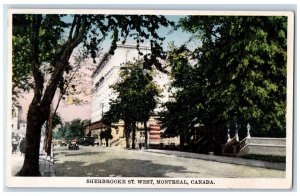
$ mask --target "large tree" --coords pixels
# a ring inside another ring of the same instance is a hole
[[[287,36],[287,17],[278,16],[190,16],[180,20],[180,27],[193,35],[191,40],[198,43],[198,47],[191,49],[184,46],[173,50],[168,57],[172,68],[172,73],[174,78],[173,85],[177,90],[174,95],[175,101],[167,103],[167,109],[162,116],[164,126],[170,126],[170,134],[174,133],[179,134],[192,129],[194,123],[201,123],[208,127],[224,125],[230,128],[236,125],[245,133],[247,123],[251,124],[253,136],[285,137],[286,91]],[[185,130],[175,129],[178,127],[184,127]]]
[[[111,101],[110,106],[110,110],[104,115],[103,119],[104,123],[116,122],[120,120],[123,120],[125,124],[125,130],[126,142],[128,148],[129,146],[129,135],[132,131],[132,148],[135,148],[135,137],[136,123],[141,121],[144,125],[145,135],[145,142],[147,145],[147,122],[152,115],[154,114],[154,110],[157,104],[160,91],[157,85],[153,82],[153,78],[150,71],[145,71],[142,67],[142,61],[137,61],[132,63],[129,63],[122,67],[122,70],[120,74],[121,81],[116,84],[112,87],[118,95],[116,99]]]
[[[88,84],[88,80],[83,70],[80,70],[84,61],[84,57],[79,55],[79,56],[74,57],[75,63],[76,65],[71,67],[68,73],[62,79],[59,84],[57,91],[58,91],[57,96],[57,100],[53,99],[47,123],[44,142],[44,149],[48,156],[52,155],[51,154],[52,148],[52,139],[53,131],[54,127],[52,127],[52,122],[54,119],[58,109],[63,99],[66,105],[72,104],[77,105],[90,103],[87,101],[77,97],[82,97],[87,94],[85,89]],[[84,66],[85,69],[91,69],[87,66]]]
[[[81,48],[86,57],[96,58],[99,46],[107,36],[111,36],[111,44],[109,53],[113,54],[116,47],[116,43],[122,36],[124,42],[128,36],[140,43],[147,39],[151,39],[151,47],[152,51],[151,55],[144,56],[145,63],[143,67],[147,68],[153,64],[160,69],[162,69],[155,56],[164,56],[160,42],[163,40],[156,32],[160,26],[167,26],[170,24],[166,18],[162,16],[145,15],[66,15],[48,14],[44,15],[38,14],[14,14],[13,17],[13,72],[13,78],[21,76],[23,71],[29,69],[28,73],[33,74],[27,81],[31,80],[31,87],[33,88],[34,96],[28,110],[26,138],[27,142],[25,153],[25,158],[23,166],[18,175],[25,176],[39,176],[39,149],[41,133],[41,127],[48,118],[50,111],[50,106],[56,91],[65,74],[68,74],[70,67],[69,61],[71,56],[76,48]],[[17,85],[19,80],[15,80]],[[25,81],[25,86],[28,86]]]

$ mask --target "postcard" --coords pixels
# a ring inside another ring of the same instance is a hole
[[[291,189],[293,175],[293,127],[294,13],[286,11],[234,11],[146,10],[68,9],[9,9],[8,33],[7,94],[6,183],[6,187],[97,188],[133,188],[238,189]]]

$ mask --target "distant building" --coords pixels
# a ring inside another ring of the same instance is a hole
[[[117,48],[114,53],[114,55],[110,55],[106,54],[103,58],[94,72],[92,76],[93,87],[92,90],[92,101],[91,126],[89,126],[89,130],[92,136],[99,136],[100,133],[104,128],[103,124],[100,122],[104,114],[109,110],[110,106],[109,104],[111,99],[115,99],[117,96],[110,87],[110,86],[114,84],[120,80],[120,69],[125,63],[134,61],[143,58],[140,56],[135,43],[127,43],[125,44],[117,43]],[[169,100],[169,96],[168,89],[170,85],[169,75],[159,72],[161,71],[155,71],[154,82],[159,85],[162,91],[162,98],[160,98],[160,103],[163,103]],[[124,137],[124,129],[122,121],[112,128],[112,132],[113,138],[112,143],[122,137]],[[144,55],[151,52],[150,46],[141,44],[139,48],[140,52]],[[143,131],[139,127],[140,132],[137,135],[137,141],[144,141]],[[156,135],[151,141],[152,135],[149,142],[159,143],[160,137]],[[148,122],[148,126],[154,126],[158,123],[153,118]],[[156,112],[162,110],[159,104],[155,111]],[[151,129],[150,130],[150,134],[151,136]]]
[[[22,110],[22,108],[13,104],[12,109],[12,119],[11,123],[12,129],[12,134],[18,137],[25,137],[26,133],[26,131],[27,123],[21,120]]]
[[[21,108],[15,105],[12,105],[12,121],[11,119],[12,132],[16,133],[19,128],[19,124],[21,113]]]
[[[125,63],[142,57],[139,55],[135,44],[129,43],[123,45],[120,43],[118,43],[114,55],[105,54],[103,58],[94,72],[92,76],[93,87],[92,94],[92,105],[91,124],[102,119],[103,114],[109,110],[109,103],[110,99],[116,98],[116,95],[110,87],[112,85],[116,83],[120,79],[119,75],[121,66]],[[150,52],[150,47],[147,45],[140,45],[140,52],[145,54]]]

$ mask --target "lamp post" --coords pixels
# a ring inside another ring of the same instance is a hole
[[[251,127],[249,123],[247,125],[247,138],[251,138],[250,131]]]

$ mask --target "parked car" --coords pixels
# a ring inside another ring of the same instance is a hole
[[[80,145],[89,146],[90,145],[94,146],[94,144],[95,138],[93,137],[83,137],[79,138],[76,138],[77,141],[78,139],[78,144]]]
[[[79,146],[77,140],[71,140],[68,147],[69,150],[79,150]]]

